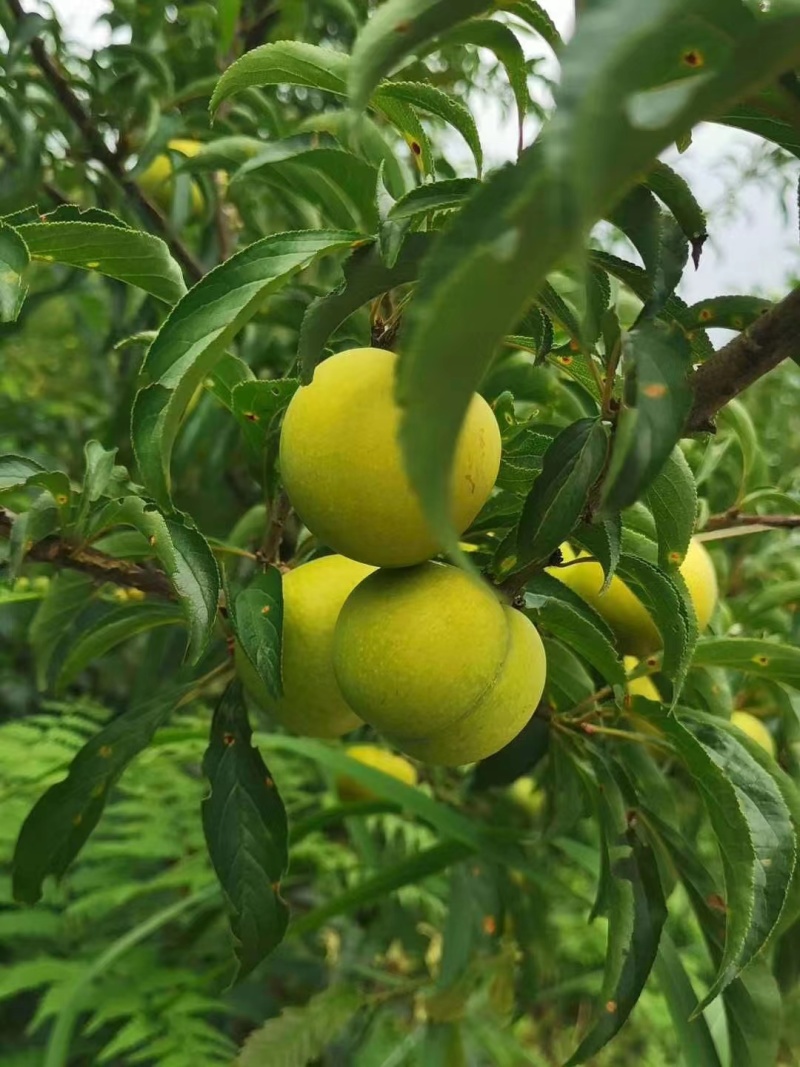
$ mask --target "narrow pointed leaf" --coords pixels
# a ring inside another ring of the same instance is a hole
[[[697,512],[697,492],[692,471],[681,449],[676,446],[659,473],[646,492],[645,499],[655,521],[658,543],[659,565],[664,571],[679,566],[685,556],[694,530]]]
[[[24,275],[29,263],[29,252],[25,241],[18,231],[0,220],[0,323],[8,323],[16,321],[27,293],[27,285],[24,279]]]
[[[693,664],[725,667],[773,680],[800,690],[800,648],[759,639],[745,638],[703,638],[696,645]]]
[[[277,700],[282,694],[281,651],[283,616],[282,578],[279,569],[270,566],[264,573],[258,576],[236,596],[233,607],[234,628],[241,647],[268,691]]]

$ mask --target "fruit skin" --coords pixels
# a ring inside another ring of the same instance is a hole
[[[503,606],[490,588],[455,567],[431,562],[405,570],[380,570],[361,583],[346,601],[334,633],[334,668],[343,694],[355,711],[406,753],[427,762],[458,765],[484,758],[504,747],[522,728],[536,709],[544,686],[546,664],[543,644],[531,622],[518,612]]]
[[[162,210],[169,211],[172,203],[173,191],[171,178],[173,173],[173,162],[169,154],[161,154],[156,156],[146,169],[139,176],[138,183],[146,194],[151,197]],[[202,143],[187,139],[171,139],[167,146],[170,150],[191,158],[203,147]],[[190,213],[193,218],[199,217],[203,212],[205,201],[199,185],[192,180],[190,187]]]
[[[287,572],[283,579],[284,612],[282,654],[283,695],[277,702],[273,699],[243,652],[237,647],[236,662],[243,684],[256,702],[270,712],[287,728],[301,735],[324,738],[337,737],[363,724],[344,699],[335,678],[332,660],[332,648],[334,627],[343,603],[356,586],[371,573],[372,568],[340,556],[334,555],[319,558]]]
[[[397,356],[384,350],[365,348],[342,352],[318,365],[312,383],[299,389],[288,406],[283,423],[280,448],[281,471],[286,489],[301,519],[323,543],[353,559],[385,568],[416,565],[436,554],[440,547],[430,530],[405,470],[397,436],[402,412],[394,397]],[[452,478],[452,517],[459,534],[469,526],[491,493],[499,468],[501,449],[499,428],[490,407],[479,395],[473,396],[459,437]]]
[[[640,696],[652,701],[661,702],[661,697],[652,679],[648,675],[644,675],[635,679],[626,681],[627,692],[631,697]],[[623,660],[626,674],[632,673],[639,665],[639,660],[631,656],[625,656]]]
[[[776,754],[776,745],[771,733],[761,720],[747,712],[734,711],[731,716],[731,723],[750,737],[774,758]]]
[[[662,648],[661,635],[643,604],[619,577],[614,576],[606,592],[601,594],[604,577],[601,565],[594,561],[564,568],[548,568],[548,572],[577,593],[602,615],[616,635],[619,647],[623,654],[643,659]],[[718,587],[712,561],[702,543],[692,539],[680,569],[695,608],[699,628],[705,630],[716,606]],[[570,546],[564,543],[561,548],[565,563],[578,558]]]
[[[400,756],[374,745],[358,745],[348,747],[345,751],[348,756],[369,767],[374,768],[411,786],[416,786],[418,782],[417,771],[409,761]],[[341,801],[370,801],[378,798],[377,794],[350,776],[344,775],[336,778],[336,792]]]

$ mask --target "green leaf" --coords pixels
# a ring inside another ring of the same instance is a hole
[[[334,1040],[365,1004],[364,997],[360,991],[351,987],[334,985],[314,996],[304,1006],[283,1008],[279,1016],[272,1018],[249,1035],[236,1061],[237,1067],[305,1067],[323,1054],[327,1045]]]
[[[626,401],[617,423],[608,472],[603,486],[602,513],[614,513],[634,503],[657,477],[680,437],[692,402],[692,391],[688,381],[692,360],[688,344],[680,331],[656,322],[645,322],[626,336],[623,348],[626,368]]]
[[[285,875],[288,864],[286,813],[273,779],[258,750],[252,744],[252,735],[239,682],[232,682],[214,711],[209,742],[203,761],[203,772],[210,782],[210,794],[202,803],[203,828],[210,857],[228,903],[238,965],[235,978],[245,977],[282,941],[288,922],[288,909],[280,894],[280,880]]]
[[[176,624],[183,622],[183,615],[177,605],[152,600],[123,606],[103,605],[107,609],[86,628],[71,634],[68,647],[61,642],[58,649],[59,663],[54,682],[58,690],[63,691],[88,665],[131,637],[160,626]]]
[[[800,137],[796,116],[796,105],[784,98],[777,86],[768,87],[760,93],[727,109],[725,113],[717,117],[715,121],[721,124],[743,130],[779,145],[794,156],[800,159]]]
[[[132,412],[132,435],[134,448],[144,481],[158,504],[168,509],[170,504],[169,470],[171,453],[181,420],[193,394],[219,360],[234,337],[262,306],[265,298],[283,286],[294,274],[310,265],[319,256],[352,247],[359,235],[332,231],[269,235],[244,249],[203,277],[172,311],[146,355],[142,370],[149,384],[138,392]]]
[[[693,1067],[721,1067],[721,1063],[704,1014],[693,1016],[696,1003],[696,997],[691,983],[681,961],[680,955],[667,931],[663,930],[655,965],[655,973],[659,987],[667,1002],[675,1033],[679,1043],[684,1063]]]
[[[396,68],[400,61],[416,51],[419,45],[424,44],[460,23],[487,10],[491,5],[491,0],[387,0],[373,15],[359,33],[353,48],[348,81],[349,94],[354,107],[363,108],[382,78]]]
[[[705,806],[716,840],[723,866],[725,885],[725,943],[717,975],[702,1003],[709,1004],[736,976],[737,964],[748,938],[753,914],[756,890],[756,853],[745,813],[735,786],[688,727],[674,716],[658,716],[658,724],[686,767]]]
[[[45,468],[37,462],[27,457],[10,454],[0,455],[0,491],[22,487],[27,484],[30,479],[47,472]]]
[[[598,560],[603,568],[605,577],[601,593],[606,591],[616,571],[620,559],[622,531],[620,515],[612,518],[591,524],[583,523],[573,532],[572,539]]]
[[[607,217],[630,239],[642,258],[650,285],[650,289],[645,304],[644,315],[649,316],[657,314],[674,291],[680,279],[686,262],[688,251],[685,240],[675,237],[670,231],[669,217],[662,213],[653,194],[643,184],[633,187]]]
[[[657,533],[659,565],[664,571],[680,565],[687,551],[694,529],[697,512],[697,492],[692,471],[680,447],[676,446],[659,473],[646,491],[645,500],[654,518]]]
[[[281,662],[281,649],[283,618],[282,578],[279,569],[270,566],[266,572],[258,576],[234,598],[233,619],[235,632],[241,646],[267,690],[276,700],[282,695]]]
[[[773,302],[753,296],[719,296],[698,302],[688,308],[683,319],[686,329],[705,328],[720,328],[741,331],[749,327],[762,315],[773,307]]]
[[[198,661],[209,640],[216,617],[220,588],[219,568],[207,542],[197,529],[178,515],[166,517],[140,497],[128,497],[114,508],[114,525],[130,525],[140,531],[148,540],[152,550],[161,563],[171,582],[182,606],[189,630],[189,652],[193,662]]]
[[[217,83],[208,106],[212,116],[223,101],[247,88],[286,84],[297,85],[331,92],[338,95],[346,95],[346,79],[350,58],[343,53],[296,41],[280,41],[254,48],[247,52],[224,72]]]
[[[800,649],[766,640],[746,638],[704,638],[699,640],[695,649],[693,665],[719,666],[774,680],[800,690]]]
[[[583,663],[573,652],[558,641],[543,636],[547,660],[547,673],[545,693],[547,699],[555,712],[562,713],[568,711],[589,698],[597,688]]]
[[[94,597],[96,589],[91,577],[76,571],[62,570],[54,576],[31,624],[29,636],[34,655],[38,688],[42,690],[48,686],[50,664],[58,643],[68,634],[72,623]]]
[[[496,6],[501,10],[506,11],[524,22],[544,39],[557,54],[563,46],[563,41],[555,25],[546,10],[535,0],[496,0]]]
[[[0,220],[0,323],[15,322],[18,316],[26,295],[28,287],[24,280],[24,274],[29,264],[29,253],[26,243],[17,230]]]
[[[536,479],[524,505],[518,531],[517,552],[519,563],[547,559],[571,533],[587,506],[590,491],[603,469],[608,447],[606,431],[599,419],[582,419],[567,427],[552,442],[544,456],[541,474]]]
[[[180,269],[163,240],[148,233],[117,225],[86,221],[51,221],[49,215],[41,222],[21,225],[18,229],[34,260],[62,263],[99,273],[136,286],[170,304],[175,304],[187,292]]]
[[[242,4],[242,0],[218,0],[217,7],[217,17],[218,51],[224,55],[231,48],[235,35]]]
[[[510,439],[503,442],[503,446],[500,469],[496,483],[497,488],[521,497],[527,497],[537,476],[542,470],[543,457],[552,443],[556,432],[542,433],[540,425],[523,426]]]
[[[536,142],[515,165],[496,172],[465,206],[429,255],[406,320],[398,392],[405,409],[400,434],[409,474],[438,540],[453,552],[457,543],[446,506],[448,481],[459,430],[470,399],[503,336],[507,335],[548,274],[583,242],[584,234],[613,206],[663,149],[700,119],[715,113],[800,57],[800,15],[765,18],[732,9],[724,0],[709,0],[699,21],[693,0],[613,0],[584,10],[572,39],[561,53],[561,74],[556,111]],[[407,51],[407,36],[396,32],[398,12],[407,8],[392,1],[382,6],[360,36],[352,66],[351,98],[362,104],[378,76]],[[699,49],[705,61],[705,71],[696,75],[685,60],[687,48]],[[665,460],[678,436],[667,442],[666,428],[651,459],[656,474],[655,451]],[[468,4],[442,5],[456,19],[474,14]]]
[[[352,314],[365,304],[395,287],[415,280],[423,257],[433,241],[431,234],[411,234],[404,242],[394,266],[387,266],[376,243],[356,249],[343,266],[344,280],[338,288],[324,296],[318,298],[310,304],[303,318],[298,345],[298,359],[300,363],[302,381],[309,381],[331,335]]]
[[[648,172],[644,181],[647,186],[668,208],[692,246],[694,265],[698,267],[701,250],[707,237],[705,214],[696,200],[690,187],[684,178],[662,161],[657,160]]]
[[[100,818],[109,792],[127,766],[150,742],[155,732],[175,705],[176,695],[175,691],[130,709],[117,717],[84,745],[71,763],[67,778],[54,785],[38,800],[22,825],[14,852],[12,876],[14,900],[34,904],[41,898],[43,880],[50,875],[61,878],[90,835]]]
[[[667,911],[655,856],[652,849],[640,839],[628,816],[628,806],[612,775],[600,761],[595,760],[600,787],[595,794],[608,874],[604,904],[609,919],[606,962],[599,1014],[577,1049],[567,1062],[567,1066],[584,1062],[599,1052],[621,1029],[639,998],[654,964]]]
[[[270,446],[277,434],[281,418],[300,383],[295,377],[278,379],[242,381],[235,385],[230,395],[230,409],[237,419],[249,446],[255,456],[261,457],[266,447]]]
[[[461,134],[469,147],[475,160],[478,177],[481,175],[483,155],[478,129],[470,112],[458,99],[427,83],[391,81],[383,84],[374,97],[373,103],[385,111],[387,101],[399,102],[434,115],[451,125]]]
[[[604,619],[579,596],[551,575],[542,571],[526,584],[525,611],[534,621],[578,653],[598,671],[611,684],[624,684],[625,672],[616,650],[613,635]]]
[[[403,221],[409,219],[417,219],[441,211],[453,210],[459,207],[467,197],[480,187],[480,180],[473,178],[455,178],[428,183],[418,186],[399,199],[389,210],[387,218],[393,221]]]

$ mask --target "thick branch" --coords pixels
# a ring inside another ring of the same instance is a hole
[[[31,41],[30,48],[34,60],[53,90],[62,107],[78,128],[93,158],[102,165],[135,205],[151,228],[163,237],[190,280],[197,281],[204,275],[203,267],[175,233],[169,221],[149,199],[125,170],[120,158],[108,148],[102,135],[61,71],[48,54],[41,38],[36,37]],[[18,0],[5,0],[18,24],[25,18],[26,13]]]
[[[798,288],[712,356],[695,371],[690,380],[694,393],[694,404],[684,429],[687,434],[714,430],[713,419],[722,407],[761,377],[786,359],[800,355],[800,288]]]
[[[32,546],[27,554],[27,558],[39,562],[46,562],[59,567],[63,566],[82,571],[99,582],[110,582],[121,586],[138,589],[145,593],[168,599],[176,599],[172,587],[165,574],[147,565],[113,557],[87,546],[75,546],[55,536],[51,536]],[[0,538],[9,539],[16,515],[0,506]]]

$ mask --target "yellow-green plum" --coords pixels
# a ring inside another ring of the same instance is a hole
[[[662,648],[661,635],[646,608],[621,578],[614,576],[607,590],[601,594],[604,578],[603,570],[599,563],[587,560],[570,566],[549,568],[549,572],[577,593],[602,615],[616,635],[620,650],[625,654],[643,659]],[[699,629],[706,629],[714,610],[718,594],[717,580],[712,561],[707,551],[699,541],[693,538],[679,569],[685,581],[694,606]],[[563,544],[561,550],[566,563],[587,555],[584,551],[577,555],[568,544]]]
[[[334,670],[346,700],[358,715],[390,739],[398,749],[422,761],[456,766],[482,759],[501,749],[520,732],[536,709],[544,687],[547,659],[537,630],[524,615],[502,604],[490,587],[452,566],[430,562],[410,569],[378,571],[362,582],[346,600],[334,632]]]
[[[255,701],[271,713],[288,729],[301,735],[326,738],[337,737],[363,724],[344,699],[337,683],[332,662],[332,647],[335,624],[343,603],[356,586],[372,572],[372,568],[338,555],[331,555],[314,560],[287,572],[283,579],[283,617],[282,662],[283,694],[277,702],[272,698],[243,652],[237,648],[236,663],[243,683]]]
[[[380,567],[402,567],[417,564],[436,554],[441,547],[429,528],[405,470],[398,440],[401,411],[395,397],[397,355],[384,350],[366,348],[347,351],[329,358],[317,367],[312,383],[299,389],[286,410],[281,436],[280,459],[283,480],[293,504],[305,524],[323,543],[351,558]],[[489,496],[499,469],[501,447],[499,427],[489,406],[477,393],[471,400],[458,440],[451,482],[451,515],[459,534],[468,527]]]
[[[748,712],[734,711],[731,716],[731,723],[743,732],[764,749],[774,758],[776,753],[775,741],[769,730],[761,720]]]
[[[145,193],[153,199],[157,205],[166,211],[170,209],[173,196],[173,185],[172,178],[174,167],[170,153],[157,155],[137,180]],[[201,142],[181,138],[169,140],[167,148],[190,159],[203,147]],[[190,185],[190,201],[192,218],[202,215],[205,201],[199,185],[193,180]]]
[[[345,750],[348,756],[364,765],[378,770],[410,786],[416,786],[418,781],[417,771],[408,760],[379,746],[366,744],[350,746]],[[336,779],[336,790],[340,799],[344,801],[375,800],[378,796],[375,792],[348,775],[342,775]]]

